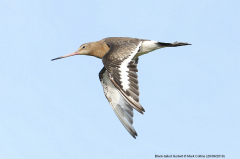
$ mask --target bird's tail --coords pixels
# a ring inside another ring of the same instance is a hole
[[[193,45],[188,43],[182,42],[178,42],[170,43],[158,42],[158,44],[157,42],[158,46],[162,48],[163,47],[175,47],[180,46],[191,45]]]

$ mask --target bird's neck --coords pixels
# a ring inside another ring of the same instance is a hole
[[[103,59],[101,58],[109,51],[109,47],[108,46],[105,42],[101,40],[101,41],[94,42],[94,46],[93,44],[94,47],[92,53],[89,55],[94,56],[95,56],[95,57]]]

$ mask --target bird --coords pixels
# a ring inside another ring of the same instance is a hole
[[[103,39],[99,41],[86,43],[81,45],[78,50],[72,53],[59,57],[52,59],[52,61],[59,59],[65,58],[71,56],[80,55],[84,55],[93,56],[103,60],[102,61],[104,66],[99,73],[99,78],[103,88],[103,91],[106,97],[112,108],[122,124],[131,135],[136,139],[137,133],[133,126],[133,108],[137,111],[142,114],[146,111],[141,105],[139,101],[139,94],[138,77],[137,73],[138,71],[137,67],[138,61],[140,56],[161,48],[170,47],[176,47],[180,46],[191,45],[191,44],[183,42],[165,43],[152,40],[134,38],[126,37],[109,37]]]

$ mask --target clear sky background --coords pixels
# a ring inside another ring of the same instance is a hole
[[[129,0],[113,1],[107,0],[83,1],[21,0],[0,0],[0,159],[71,159],[88,158],[111,159],[134,158],[138,159],[155,158],[155,155],[224,155],[230,159],[239,158],[240,142],[240,35],[240,1],[229,0],[195,1],[190,0],[174,1],[148,0],[135,1]],[[101,60],[93,57],[83,56],[76,56],[54,61],[50,59],[76,51],[81,44],[99,40],[106,37],[131,37],[155,40],[163,42],[172,42],[179,41],[192,43],[191,46],[161,49],[140,57],[139,64],[140,102],[146,111],[144,115],[134,112],[134,126],[138,134],[137,139],[132,138],[119,121],[104,95],[102,87],[98,78],[98,74],[103,65]]]

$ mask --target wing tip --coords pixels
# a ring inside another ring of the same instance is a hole
[[[135,140],[138,135],[136,131],[131,133],[130,133],[133,138],[134,138]]]
[[[142,114],[144,114],[145,110],[143,108],[141,109],[135,106],[134,107],[132,106],[135,110]]]
[[[143,114],[144,111],[145,113],[145,109],[141,106],[139,102],[135,101],[133,98],[129,98],[129,97],[116,83],[113,79],[114,78],[109,77],[110,80],[113,84],[119,91],[124,99],[136,110],[140,113]]]
[[[135,103],[133,108],[139,112],[139,113],[144,114],[145,110],[141,105],[139,106],[138,107]]]

